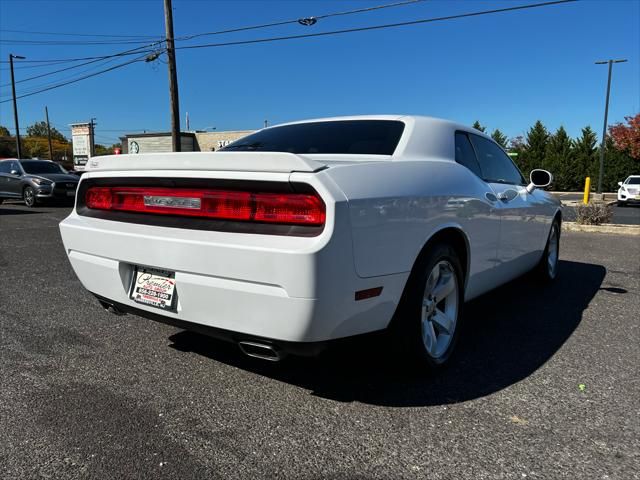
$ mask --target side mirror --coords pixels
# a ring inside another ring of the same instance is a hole
[[[12,170],[10,171],[11,175],[20,176],[20,172],[16,170]]]
[[[623,182],[618,182],[618,185],[622,187],[623,186]]]
[[[530,174],[530,182],[526,189],[528,193],[532,193],[536,188],[544,188],[550,185],[553,181],[553,177],[551,173],[545,170],[539,169],[533,169]]]

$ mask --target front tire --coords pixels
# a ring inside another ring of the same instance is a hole
[[[544,252],[537,269],[540,278],[545,281],[550,282],[557,278],[559,258],[560,240],[560,222],[556,219],[554,219],[549,234],[546,246]]]
[[[444,366],[452,356],[456,345],[461,323],[464,298],[464,277],[458,254],[451,246],[441,243],[429,247],[429,253],[418,261],[410,278],[406,291],[394,322],[394,328],[401,355],[418,368],[438,369]]]
[[[23,200],[26,206],[30,208],[34,207],[36,204],[36,196],[35,191],[32,187],[28,186],[23,190]]]
[[[618,200],[617,202],[617,206],[620,207],[624,207],[626,206],[626,202],[624,201],[622,201]]]

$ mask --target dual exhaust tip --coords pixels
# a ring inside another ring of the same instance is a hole
[[[247,356],[268,361],[276,362],[282,360],[282,355],[274,346],[269,344],[250,341],[239,341],[238,345],[242,352]],[[99,301],[102,307],[108,312],[115,315],[120,316],[126,315],[126,313],[114,305],[100,300]]]

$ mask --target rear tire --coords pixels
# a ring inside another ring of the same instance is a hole
[[[556,218],[552,223],[547,242],[543,255],[538,265],[537,270],[538,276],[544,281],[549,282],[553,281],[557,276],[558,270],[560,243],[560,223]]]
[[[429,253],[420,259],[414,268],[392,325],[392,331],[395,336],[400,355],[409,362],[409,366],[414,366],[420,369],[428,368],[432,370],[442,368],[450,359],[454,351],[461,325],[464,296],[464,276],[458,254],[450,245],[439,243],[429,247]]]
[[[23,200],[26,206],[30,208],[34,207],[36,204],[36,196],[35,191],[32,187],[28,186],[24,188],[23,193]]]

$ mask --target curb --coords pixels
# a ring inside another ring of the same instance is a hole
[[[623,225],[613,224],[591,225],[585,225],[574,222],[566,222],[562,222],[562,230],[566,231],[596,233],[625,235],[640,236],[640,225]]]
[[[561,204],[564,206],[571,207],[576,207],[582,205],[584,205],[582,200],[577,201],[569,200],[561,200]],[[604,203],[610,206],[616,204],[618,200],[611,200],[603,202]]]

